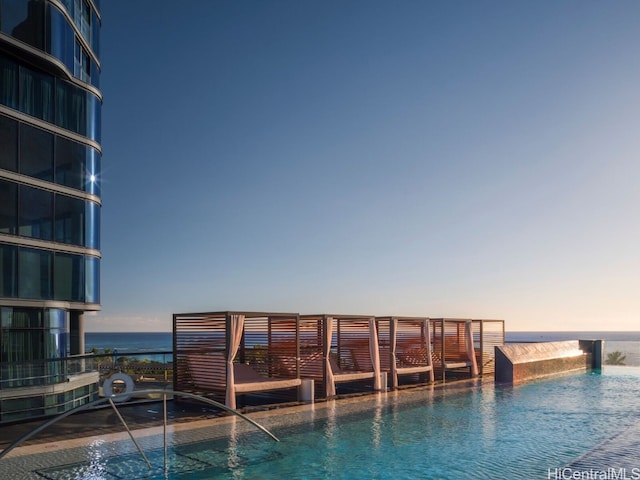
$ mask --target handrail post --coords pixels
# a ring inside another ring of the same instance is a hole
[[[108,398],[108,399],[116,414],[127,431],[130,437],[133,442],[146,463],[151,470],[152,466],[142,449],[133,435],[127,424],[124,419],[121,415],[111,397]]]
[[[163,427],[164,449],[164,468],[165,474],[168,470],[167,449],[167,395],[163,393],[163,402],[164,410]]]

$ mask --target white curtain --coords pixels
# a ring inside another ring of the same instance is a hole
[[[330,356],[332,337],[333,321],[333,317],[324,317],[323,322],[323,356],[325,364],[325,388],[326,396],[329,397],[335,396],[336,392],[333,373],[330,360]]]
[[[398,387],[397,364],[396,356],[397,350],[397,344],[396,346],[397,338],[397,319],[391,317],[390,322],[390,367],[392,378],[392,387],[394,390]]]
[[[238,351],[243,332],[245,315],[230,315],[230,320],[228,324],[228,329],[227,333],[229,349],[227,353],[227,364],[226,368],[227,372],[227,378],[226,401],[225,403],[227,407],[234,409],[236,408],[236,394],[233,361]]]
[[[424,339],[426,350],[427,361],[427,365],[431,366],[433,367],[432,358],[431,344],[430,323],[430,319],[424,319],[423,332]],[[430,382],[434,382],[434,373],[433,368],[429,372]]]
[[[369,319],[369,332],[370,336],[369,341],[369,345],[370,355],[373,367],[374,373],[374,390],[381,390],[380,365],[380,361],[378,339],[377,330],[375,320],[373,317]]]
[[[466,348],[469,359],[472,363],[471,369],[473,377],[478,376],[478,370],[474,347],[473,334],[472,321],[468,319],[465,323],[465,332]]]

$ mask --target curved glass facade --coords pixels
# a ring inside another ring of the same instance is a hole
[[[5,419],[28,418],[34,412],[47,413],[48,395],[35,387],[67,382],[64,359],[71,355],[84,353],[82,312],[100,309],[101,109],[99,47],[100,17],[96,0],[0,0],[0,423]],[[20,398],[6,392],[15,387],[34,388],[33,393]],[[95,378],[86,384],[86,402],[98,392]],[[42,403],[44,408],[24,407]]]
[[[99,87],[99,36],[100,22],[96,13],[89,3],[84,0],[65,0],[61,3],[41,0],[0,0],[0,31],[5,34],[53,56],[62,62],[69,74],[96,87]]]
[[[0,104],[75,133],[99,143],[101,139],[101,100],[91,91],[86,90],[73,83],[33,69],[21,64],[9,57],[0,53],[0,75],[3,92],[0,96]]]

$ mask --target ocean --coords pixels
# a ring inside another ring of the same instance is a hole
[[[581,331],[551,332],[543,332],[530,331],[526,332],[506,332],[506,342],[536,342],[557,341],[581,339],[601,339],[607,341],[618,341],[640,342],[640,331],[615,332],[597,331]]]
[[[533,332],[506,332],[506,343],[558,341],[577,339],[605,339],[605,353],[619,351],[625,356],[624,363],[627,365],[640,366],[640,332]],[[90,352],[94,347],[99,354],[105,349],[116,350],[119,355],[149,352],[170,352],[172,348],[172,332],[127,332],[109,333],[87,332],[85,336],[85,351]],[[155,360],[155,356],[148,357]]]
[[[102,353],[105,349],[116,350],[120,353],[164,352],[172,351],[172,332],[120,332],[116,333],[96,332],[87,332],[85,335],[85,352],[91,352],[93,348]]]

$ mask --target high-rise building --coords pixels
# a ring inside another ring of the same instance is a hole
[[[97,373],[86,370],[83,361],[72,357],[84,353],[84,314],[100,309],[99,277],[100,267],[100,211],[101,109],[99,39],[101,19],[98,0],[0,0],[0,423],[62,412],[98,397]]]

